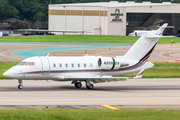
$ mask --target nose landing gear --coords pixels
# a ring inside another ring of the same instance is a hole
[[[18,80],[19,86],[18,84],[18,89],[23,89],[23,84],[22,86],[23,83],[21,79]]]

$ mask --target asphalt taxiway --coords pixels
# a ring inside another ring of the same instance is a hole
[[[24,89],[18,89],[17,87],[18,83],[17,80],[0,80],[0,105],[126,105],[162,105],[160,106],[169,105],[175,105],[180,106],[180,78],[168,78],[164,79],[160,78],[155,78],[153,79],[140,79],[128,80],[124,82],[112,82],[97,84],[95,84],[95,88],[92,90],[87,90],[84,85],[79,89],[75,88],[70,82],[61,82],[49,81],[49,83],[45,81],[23,81]]]

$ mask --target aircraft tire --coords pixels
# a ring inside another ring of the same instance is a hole
[[[80,82],[76,82],[75,85],[76,88],[81,88],[82,87],[82,83]]]
[[[88,85],[90,86],[86,85],[87,90],[88,89],[93,89],[94,87],[94,85],[92,84]]]
[[[18,89],[23,89],[23,85],[18,85]]]

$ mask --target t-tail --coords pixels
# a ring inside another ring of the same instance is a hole
[[[152,52],[157,43],[160,37],[161,39],[162,35],[161,35],[165,29],[167,27],[168,23],[166,23],[164,24],[155,32],[150,33],[142,35],[137,41],[129,50],[124,56],[126,59],[139,60],[139,61],[145,58],[148,58]]]
[[[163,33],[168,24],[169,23],[164,23],[163,25],[156,30],[157,35],[163,35]]]

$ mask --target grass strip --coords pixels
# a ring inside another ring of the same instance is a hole
[[[5,71],[19,63],[20,62],[12,62],[8,61],[10,62],[0,62],[0,79],[10,79],[4,76],[3,75],[3,74]]]
[[[31,110],[23,110],[19,109],[21,110],[0,110],[0,113],[1,119],[6,120],[4,119],[11,120],[176,120],[180,119],[180,110],[159,110],[147,109],[143,110],[127,109],[113,110],[93,109],[84,110],[60,109],[51,109]]]
[[[142,77],[145,78],[180,78],[180,73],[179,75],[180,69],[180,63],[176,62],[178,63],[165,63],[155,62],[153,63],[154,65],[155,66],[149,69],[146,69]],[[136,74],[131,73],[133,74],[129,74],[123,76],[127,77],[135,77],[138,72],[134,73]]]
[[[145,71],[143,75],[143,78],[180,78],[180,63],[166,63],[154,62],[154,67],[151,68],[146,70]],[[13,66],[19,63],[17,62],[0,62],[0,79],[10,79],[4,76],[3,75],[4,72]],[[124,75],[124,77],[135,77],[138,72],[134,74],[132,73],[133,74]]]
[[[124,36],[106,35],[42,35],[40,36],[27,36],[9,37],[2,37],[1,36],[0,41],[11,42],[104,42],[121,43],[133,43],[137,41],[139,37],[140,36]],[[176,43],[180,43],[180,38],[178,37],[166,37],[162,38],[159,39],[158,43],[171,43],[171,39],[172,40]]]

